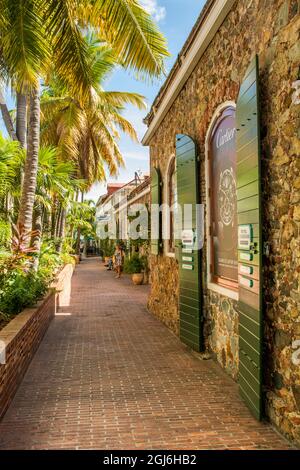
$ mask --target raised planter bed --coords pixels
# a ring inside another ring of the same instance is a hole
[[[48,327],[56,312],[57,306],[65,306],[69,299],[71,284],[71,280],[74,268],[72,265],[66,265],[58,275],[57,280],[50,289],[48,295],[33,308],[26,308],[5,326],[0,332],[0,350],[5,344],[5,364],[0,364],[0,418],[3,416],[9,406],[26,371]]]

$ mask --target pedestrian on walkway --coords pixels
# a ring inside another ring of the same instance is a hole
[[[108,263],[108,267],[107,269],[108,271],[112,271],[113,269],[113,261],[112,257],[109,257]]]
[[[120,278],[121,277],[123,261],[123,252],[121,247],[119,244],[116,246],[116,250],[114,254],[115,264],[115,268],[117,273],[116,278]]]

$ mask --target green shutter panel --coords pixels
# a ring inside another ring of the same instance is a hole
[[[261,205],[260,182],[260,147],[259,98],[258,81],[259,75],[258,60],[257,55],[251,62],[241,86],[237,103],[237,196],[238,220],[239,296],[239,386],[241,395],[256,418],[261,420],[262,414],[262,292],[261,285],[262,281],[261,272]]]
[[[180,337],[182,341],[194,350],[199,351],[203,349],[201,298],[200,275],[200,251],[198,248],[198,241],[199,232],[198,227],[197,206],[200,200],[199,179],[199,173],[196,149],[195,144],[191,138],[185,135],[177,135],[176,144],[177,202],[183,214],[184,204],[192,205],[192,210],[190,220],[188,220],[183,234],[179,232],[177,236],[181,239],[176,241],[176,254],[179,266],[179,277],[180,289],[179,300],[180,322]],[[192,237],[189,241],[189,233]]]
[[[161,216],[160,212],[155,218],[155,210],[152,214],[151,225],[151,233],[152,231],[151,240],[151,254],[156,255],[160,254],[161,244]],[[153,168],[151,172],[151,204],[161,206],[161,181],[160,170],[157,168]]]

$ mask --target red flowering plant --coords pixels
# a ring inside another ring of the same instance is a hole
[[[0,264],[0,318],[6,319],[12,315],[17,314],[26,307],[34,305],[36,301],[44,295],[48,287],[48,283],[44,276],[36,272],[32,269],[34,257],[38,252],[31,246],[31,241],[37,234],[35,231],[25,232],[16,226],[12,224],[13,234],[11,242],[11,252],[13,253]]]
[[[16,225],[12,224],[13,236],[12,235],[11,245],[12,255],[10,261],[14,267],[22,267],[26,270],[28,269],[33,260],[33,257],[39,252],[31,244],[31,242],[35,237],[39,235],[39,231],[26,231]]]

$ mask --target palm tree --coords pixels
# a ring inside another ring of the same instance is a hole
[[[26,232],[31,229],[37,175],[39,140],[39,81],[41,76],[47,75],[49,64],[53,64],[57,75],[65,83],[81,104],[90,97],[90,89],[96,85],[87,56],[87,47],[82,34],[82,26],[94,28],[103,40],[112,46],[122,65],[151,76],[158,76],[163,70],[163,59],[167,54],[166,43],[148,14],[142,9],[136,0],[0,0],[0,19],[1,69],[11,80],[20,96],[24,94],[29,96],[29,113],[28,148],[18,223],[20,229]],[[86,154],[90,156],[90,140],[81,139]],[[108,139],[107,131],[103,126],[102,133]]]
[[[82,233],[85,235],[94,235],[95,229],[94,223],[95,219],[95,205],[94,201],[88,200],[79,202],[74,200],[71,204],[70,210],[67,217],[68,224],[70,228],[70,237],[74,238],[76,234],[76,254],[79,255],[80,253],[80,238]]]
[[[20,92],[17,93],[16,102],[16,135],[23,149],[24,148],[26,147],[26,135],[27,131],[26,127],[27,113],[27,98],[25,94]]]
[[[42,145],[55,145],[59,148],[62,158],[66,160],[71,159],[78,165],[80,174],[90,185],[96,181],[103,180],[105,176],[104,163],[108,166],[110,174],[116,174],[119,165],[123,165],[123,159],[116,142],[119,136],[117,128],[126,133],[135,140],[137,139],[135,131],[131,124],[121,114],[125,104],[129,103],[135,105],[141,109],[145,107],[144,99],[140,94],[122,92],[104,91],[102,87],[102,82],[115,66],[115,56],[112,50],[98,41],[92,35],[87,38],[89,60],[92,72],[95,79],[95,85],[90,91],[90,96],[86,103],[81,104],[74,95],[55,78],[49,81],[49,86],[42,96]]]
[[[6,104],[4,96],[0,88],[0,106],[2,118],[8,134],[12,140],[17,140],[17,136],[14,127],[12,119]]]
[[[57,149],[54,147],[42,147],[39,152],[39,162],[37,178],[37,186],[34,210],[34,218],[33,222],[34,236],[32,241],[32,245],[35,251],[39,252],[41,244],[42,234],[45,227],[45,221],[47,214],[54,229],[53,237],[57,237],[60,233],[64,231],[65,219],[64,214],[75,191],[81,188],[82,184],[80,180],[75,179],[76,171],[74,165],[70,162],[61,162],[58,157]],[[36,257],[34,267],[38,269],[38,257]],[[59,240],[58,248],[61,242]]]
[[[14,215],[12,211],[11,203],[12,199],[16,194],[20,173],[20,169],[24,159],[24,153],[21,148],[19,143],[8,139],[4,139],[0,133],[0,212],[4,215],[6,219],[10,218],[13,219]]]

